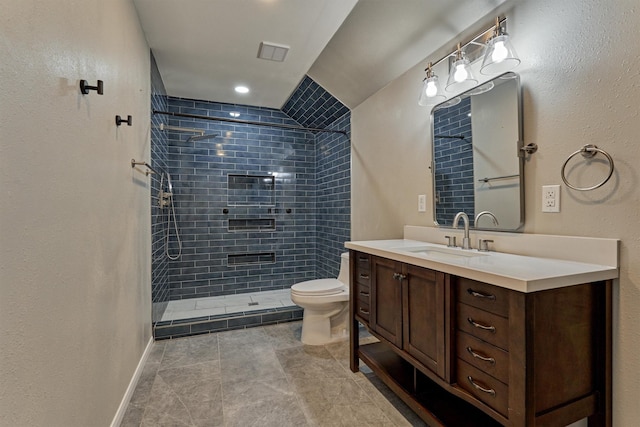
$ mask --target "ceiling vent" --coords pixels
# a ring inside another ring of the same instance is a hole
[[[286,56],[289,49],[289,46],[272,43],[264,41],[260,43],[258,54],[258,58],[268,60],[282,62],[284,61]]]

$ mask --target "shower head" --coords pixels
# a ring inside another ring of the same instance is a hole
[[[187,142],[191,142],[203,140],[217,137],[220,135],[216,133],[217,134],[206,134],[191,136],[187,139]]]

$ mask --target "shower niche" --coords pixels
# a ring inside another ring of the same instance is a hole
[[[232,233],[253,232],[276,232],[276,218],[274,214],[278,211],[276,207],[276,188],[275,175],[267,174],[229,174],[227,176],[227,206],[226,211],[229,216],[227,222],[227,230]],[[261,239],[252,238],[256,242],[247,244],[248,250],[240,253],[227,253],[227,267],[263,264],[272,264],[276,262],[276,254],[270,248],[265,251],[265,245],[259,243]]]

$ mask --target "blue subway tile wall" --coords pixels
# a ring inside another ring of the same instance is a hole
[[[305,77],[283,107],[282,111],[289,116],[305,127],[326,129],[337,120],[349,113],[349,109],[308,76]]]
[[[472,222],[475,215],[474,196],[472,136],[471,127],[471,109],[470,96],[456,105],[440,111],[434,114],[434,164],[438,164],[438,168],[435,172],[436,188],[436,217],[440,225],[452,225],[453,219],[456,213],[461,211],[466,212]],[[463,136],[465,139],[451,138],[444,138],[448,136]]]
[[[150,178],[151,188],[151,231],[152,265],[151,277],[152,285],[152,320],[155,325],[162,317],[170,297],[168,274],[168,260],[164,251],[164,239],[167,222],[167,213],[159,208],[157,198],[160,187],[161,176],[153,174]],[[151,115],[151,164],[157,171],[166,171],[168,158],[168,139],[166,133],[160,130],[160,125],[165,119],[161,116]],[[167,110],[167,96],[165,88],[153,55],[151,53],[151,110]]]
[[[166,210],[162,211],[157,207],[158,177],[152,180],[153,286],[162,301],[287,288],[299,281],[322,277],[336,277],[340,266],[340,253],[344,252],[344,242],[350,239],[350,138],[344,134],[273,128],[242,124],[152,115],[152,164],[171,173],[174,186],[174,203],[182,253],[177,261],[167,261],[164,245],[167,223]],[[342,130],[350,136],[350,111],[307,76],[287,103],[296,120],[281,110],[189,99],[167,97],[159,74],[155,67],[152,71],[153,92],[152,105],[153,110],[178,112],[225,118],[239,114],[238,119],[271,123]],[[279,312],[238,314],[228,319],[194,319],[178,322],[155,322],[154,336],[158,339],[299,319],[303,310],[296,307]],[[197,141],[186,141],[193,133],[158,130],[160,124],[198,129],[218,137]],[[180,249],[174,230],[170,226],[168,251],[175,256]]]
[[[317,182],[317,194],[316,198],[317,212],[317,254],[316,261],[318,277],[337,277],[340,265],[340,254],[346,251],[344,243],[350,239],[351,224],[350,215],[351,188],[350,169],[351,162],[350,129],[350,112],[348,112],[328,126],[328,129],[346,131],[348,136],[337,133],[320,133],[316,134]]]
[[[188,142],[189,132],[169,132],[169,157],[168,166],[173,178],[174,200],[182,245],[182,257],[170,263],[169,272],[171,299],[203,297],[288,288],[297,281],[315,278],[316,229],[315,136],[305,131],[186,118],[170,117],[169,124],[173,126],[202,129],[208,134],[219,134],[215,138]],[[281,111],[274,109],[169,97],[168,111],[226,118],[232,113],[240,113],[238,119],[300,126]],[[230,227],[229,220],[268,220],[275,222],[275,229],[244,230]],[[176,238],[170,238],[171,253],[178,251]],[[237,198],[238,191],[256,195]],[[247,263],[234,261],[244,259],[254,260]]]

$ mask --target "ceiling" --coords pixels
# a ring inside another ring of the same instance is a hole
[[[385,85],[428,57],[439,57],[453,49],[456,39],[468,32],[491,23],[491,17],[500,12],[510,0],[340,0],[133,0],[138,12],[144,33],[156,60],[168,94],[172,96],[274,108],[280,109],[306,74],[349,107],[354,108]],[[264,60],[257,57],[261,41],[290,47],[283,62]],[[250,88],[249,94],[237,94],[234,89],[239,84]]]

